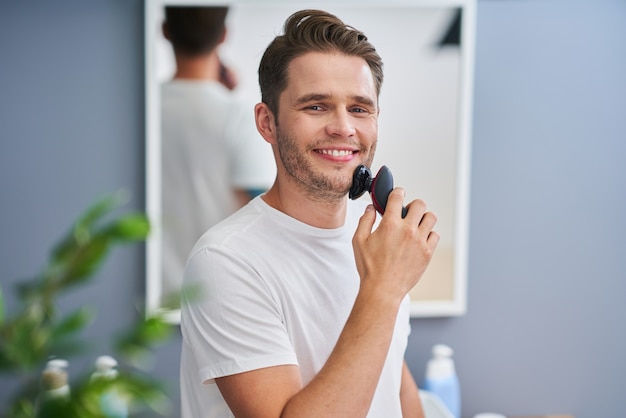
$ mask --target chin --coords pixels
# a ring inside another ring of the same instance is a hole
[[[347,195],[349,192],[352,185],[352,175],[351,175],[348,181],[342,181],[340,185],[339,185],[334,189],[342,196]]]

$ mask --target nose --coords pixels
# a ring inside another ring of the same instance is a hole
[[[341,109],[333,112],[329,115],[329,119],[326,128],[327,133],[331,136],[338,137],[350,137],[354,135],[356,131],[354,127],[351,119],[350,114],[347,110]]]

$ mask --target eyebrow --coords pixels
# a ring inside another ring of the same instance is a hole
[[[294,105],[299,105],[311,102],[318,101],[322,101],[330,99],[331,95],[327,94],[317,93],[309,93],[311,94],[306,94],[297,98]],[[351,96],[351,100],[364,105],[372,107],[376,107],[375,102],[368,97],[359,95]]]
[[[329,99],[331,96],[327,94],[315,93],[309,93],[311,94],[306,94],[301,96],[296,99],[295,104],[295,105],[299,105],[307,103],[314,101],[321,101]]]

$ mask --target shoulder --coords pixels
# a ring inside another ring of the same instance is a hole
[[[161,85],[161,91],[162,99],[169,100],[173,100],[185,98],[189,99],[191,98],[207,100],[218,102],[233,106],[241,106],[243,103],[239,97],[217,81],[209,80],[171,80]]]
[[[252,227],[263,214],[252,201],[247,204],[210,228],[198,241],[198,246],[207,246],[213,243],[220,243],[225,241],[232,237],[243,233],[248,229]]]

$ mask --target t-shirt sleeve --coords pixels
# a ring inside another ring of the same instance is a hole
[[[225,250],[215,249],[204,249],[190,257],[185,274],[186,291],[190,296],[184,300],[181,309],[181,328],[185,342],[190,347],[199,368],[199,378],[202,383],[209,383],[215,378],[278,365],[297,364],[297,359],[285,326],[282,312],[270,290],[250,266]]]
[[[233,123],[229,124],[229,141],[232,165],[232,183],[234,187],[249,190],[268,190],[275,178],[276,169],[272,151],[270,144],[265,141],[256,128],[253,106],[242,106],[233,111]]]

